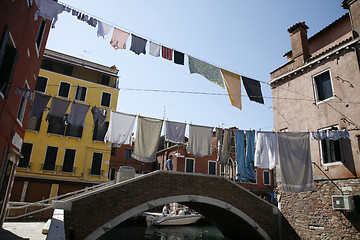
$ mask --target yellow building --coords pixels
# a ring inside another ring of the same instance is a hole
[[[104,66],[50,50],[45,51],[35,90],[37,94],[41,93],[51,97],[40,119],[32,116],[29,120],[22,148],[23,157],[18,164],[15,181],[10,201],[18,201],[33,202],[80,189],[92,185],[108,181],[111,144],[105,145],[103,139],[107,129],[111,110],[116,110],[118,95],[118,71],[115,66],[111,67]],[[72,125],[66,120],[74,102],[90,106],[82,126]],[[52,100],[59,99],[70,101],[64,117],[54,117],[50,116]],[[97,117],[104,119],[103,124],[94,121],[93,112],[98,113]]]

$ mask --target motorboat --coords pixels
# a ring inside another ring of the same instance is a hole
[[[178,226],[194,224],[195,223],[202,218],[202,215],[197,213],[191,214],[168,215],[164,216],[163,215],[162,213],[157,213],[145,212],[146,216],[146,221],[148,226],[154,225],[163,226]]]

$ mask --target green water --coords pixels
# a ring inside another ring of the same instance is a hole
[[[161,227],[155,226],[147,227],[146,224],[140,223],[124,223],[126,224],[121,224],[108,232],[99,239],[102,240],[111,240],[115,239],[128,240],[146,239],[148,240],[152,239],[153,240],[227,240],[215,226],[208,223],[186,226],[165,226]]]

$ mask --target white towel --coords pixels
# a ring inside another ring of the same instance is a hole
[[[277,164],[278,166],[278,145],[276,133],[272,132],[258,132],[256,147],[255,154],[255,166],[256,166],[263,169],[273,169]]]
[[[113,27],[109,25],[100,21],[98,21],[98,25],[97,36],[99,37],[103,37],[105,39],[108,35],[110,31],[112,28]]]
[[[309,137],[309,133],[278,133],[279,158],[280,158],[281,185],[283,191],[292,192],[300,192],[311,191],[315,188],[313,178],[313,173],[310,150]]]
[[[189,125],[189,139],[187,149],[188,152],[191,153],[196,156],[202,156],[209,155],[211,154],[212,146],[212,129],[214,128],[209,127],[193,125]]]
[[[113,110],[110,114],[110,120],[108,129],[104,139],[105,144],[108,141],[116,145],[129,144],[131,145],[132,135],[133,130],[136,117],[135,115],[128,114],[117,112],[113,112]]]
[[[150,40],[150,50],[149,48],[150,55],[154,56],[155,57],[159,57],[160,55],[160,45],[152,42]]]
[[[55,24],[58,18],[58,14],[62,13],[64,9],[64,6],[52,0],[35,0],[38,10],[36,11],[34,16],[34,20],[37,20],[39,15],[44,18],[50,20],[50,21],[53,20],[52,27],[53,29],[55,26]]]
[[[168,141],[175,143],[183,143],[185,139],[185,134],[186,124],[184,123],[174,122],[170,121],[166,121],[165,126],[166,133],[165,134],[165,140]]]

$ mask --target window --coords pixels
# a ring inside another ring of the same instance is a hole
[[[54,171],[55,169],[55,165],[57,156],[58,148],[56,147],[48,146],[46,152],[45,160],[43,166],[42,170],[47,170]]]
[[[94,141],[104,141],[104,138],[108,128],[109,122],[105,122],[102,126],[98,126],[98,124],[95,124],[93,138]]]
[[[33,0],[27,0],[28,5],[30,8],[33,4]]]
[[[35,116],[29,118],[28,121],[26,129],[28,130],[39,131],[40,129],[42,118],[42,114],[38,120]]]
[[[38,76],[35,88],[35,90],[41,92],[45,93],[47,84],[48,78],[42,76]]]
[[[263,174],[263,184],[266,185],[271,185],[270,173],[269,171],[265,171],[264,169]]]
[[[75,158],[76,150],[72,149],[66,149],[65,151],[63,164],[62,168],[62,172],[67,172],[72,173],[73,171],[74,160]]]
[[[101,106],[108,107],[110,107],[111,95],[110,93],[103,92],[102,95],[101,102]]]
[[[115,156],[116,154],[116,147],[112,147],[111,150],[111,156]]]
[[[96,175],[100,176],[101,175],[101,171],[102,159],[103,155],[102,153],[98,153],[94,152],[93,155],[92,164],[90,172],[91,175]]]
[[[190,158],[186,158],[185,171],[185,172],[189,172],[194,173],[194,167],[195,159]]]
[[[316,101],[319,102],[327,99],[333,97],[333,93],[331,80],[330,71],[328,70],[326,71],[321,73],[313,77],[315,92]]]
[[[83,127],[81,126],[73,125],[69,124],[66,126],[66,130],[65,135],[68,136],[77,138],[81,138],[82,136],[83,131]]]
[[[321,159],[323,164],[327,164],[337,162],[342,162],[341,144],[340,140],[333,140],[325,139],[320,141],[319,141],[321,152]],[[338,130],[338,127],[334,126],[333,127],[321,129],[322,130]]]
[[[22,93],[19,107],[17,115],[17,118],[20,123],[22,123],[24,118],[26,107],[28,99],[28,95],[30,94],[30,89],[27,83],[25,83],[24,90],[23,88]]]
[[[208,174],[212,175],[216,175],[216,162],[214,161],[208,161]]]
[[[23,158],[20,158],[18,163],[18,167],[21,168],[29,168],[30,159],[33,146],[33,144],[29,143],[23,142],[22,146],[21,153],[23,156]]]
[[[0,96],[7,98],[13,75],[18,55],[15,44],[10,33],[9,27],[7,26],[6,25],[5,29],[1,43],[0,48]]]
[[[69,94],[70,88],[71,85],[68,83],[64,82],[60,82],[59,90],[58,95],[59,96],[63,97],[68,98]]]
[[[124,158],[131,158],[131,157],[133,150],[131,149],[125,149],[124,154]]]
[[[64,135],[65,128],[65,124],[63,118],[61,117],[52,116],[48,116],[48,122],[49,120],[48,128],[47,132],[50,133],[60,135]]]
[[[82,86],[77,86],[76,92],[75,99],[81,101],[85,101],[86,98],[87,88]]]
[[[46,22],[42,17],[40,24],[36,40],[36,49],[38,54],[39,54],[41,45],[42,43],[43,37],[45,30]]]
[[[104,75],[102,75],[101,85],[102,84],[108,86],[109,86],[110,80],[110,76]]]
[[[253,184],[257,184],[257,169],[254,169],[255,173],[255,180],[251,180],[250,183]]]

